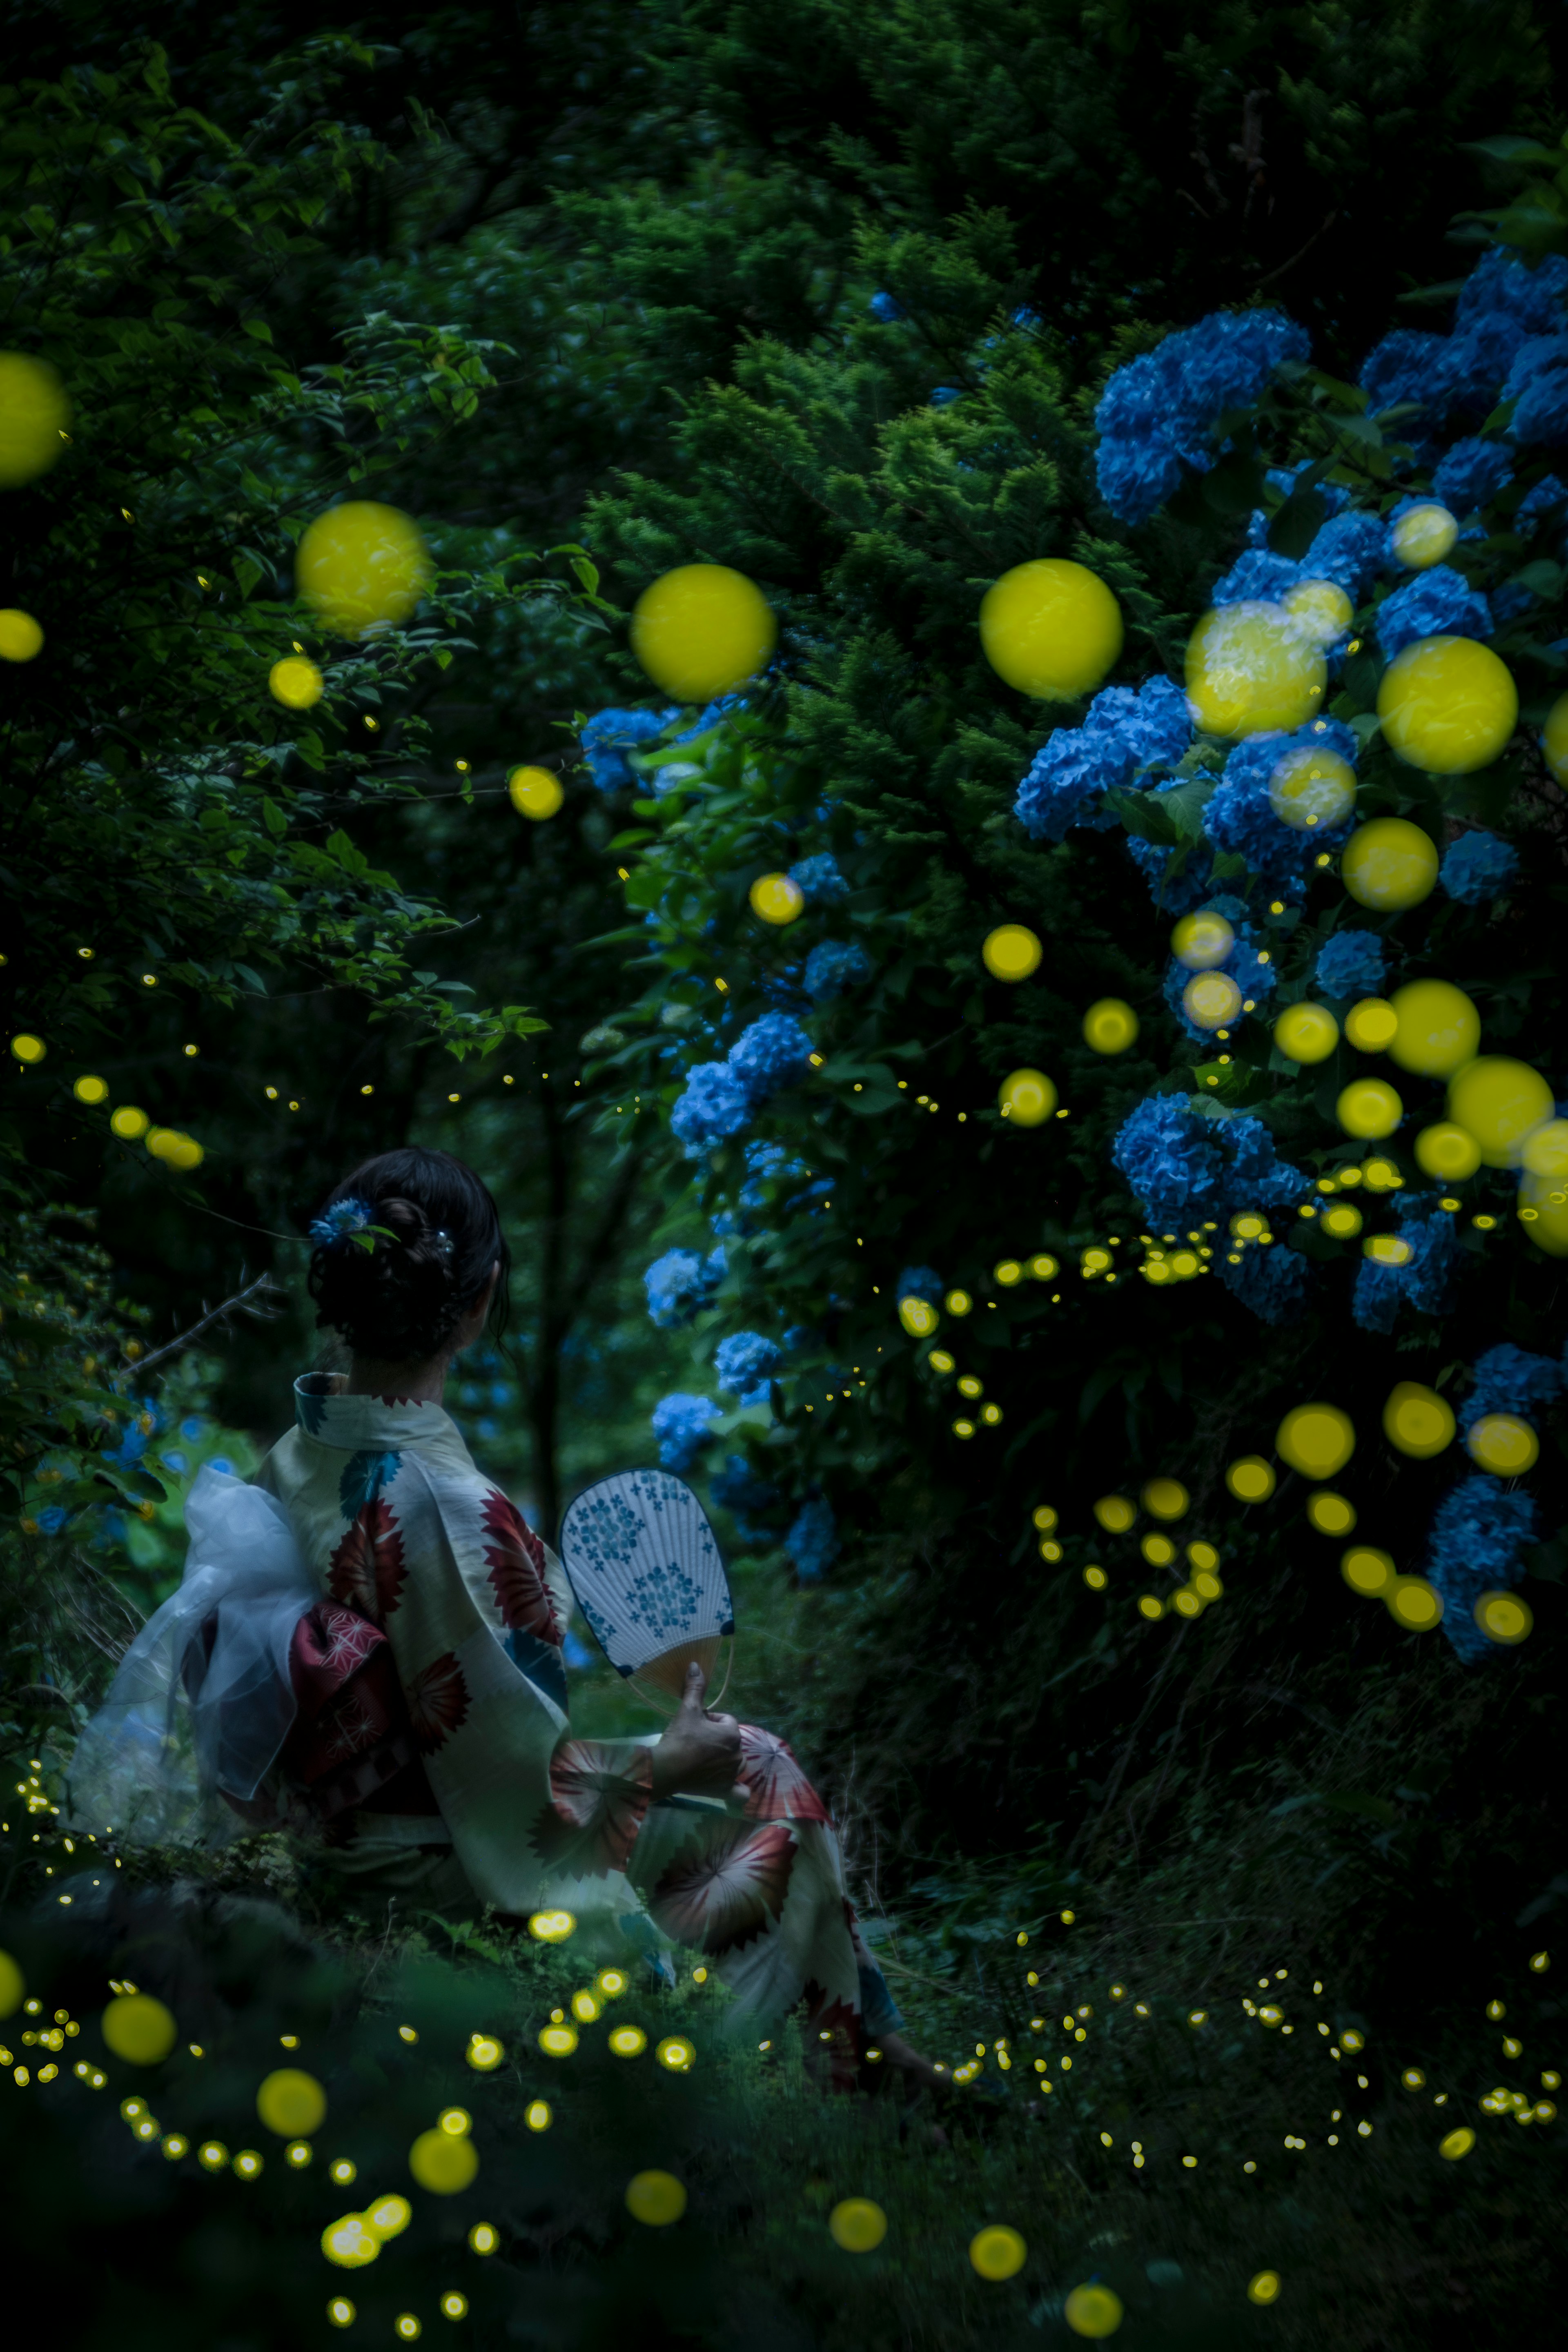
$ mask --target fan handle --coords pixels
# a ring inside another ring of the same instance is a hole
[[[700,1665],[709,1686],[702,1705],[711,1710],[721,1703],[731,1677],[734,1647],[732,1635],[713,1634],[683,1643],[647,1661],[627,1679],[660,1713],[671,1717],[678,1710],[683,1697],[688,1669],[693,1662]],[[711,1688],[714,1668],[721,1643],[728,1643],[722,1681],[716,1694]]]

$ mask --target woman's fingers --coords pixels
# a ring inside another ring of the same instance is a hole
[[[681,1703],[682,1712],[696,1714],[702,1711],[702,1702],[706,1689],[706,1675],[700,1662],[693,1660],[689,1664]]]

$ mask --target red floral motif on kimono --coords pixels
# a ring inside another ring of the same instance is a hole
[[[736,1780],[747,1791],[745,1811],[751,1819],[769,1822],[790,1820],[831,1824],[830,1814],[783,1739],[756,1726],[740,1725],[742,1756]]]
[[[862,2053],[863,2037],[858,2011],[840,1998],[829,2000],[821,1985],[808,1979],[801,1999],[805,2019],[805,2053],[808,2065],[815,2060],[819,2066],[826,2065],[831,2088],[836,2091],[854,2091]]]
[[[390,1507],[378,1496],[366,1502],[331,1557],[327,1582],[331,1596],[378,1625],[395,1611],[406,1574],[402,1537]]]
[[[651,1760],[646,1748],[628,1757],[625,1750],[588,1741],[563,1740],[551,1757],[551,1806],[540,1813],[531,1843],[542,1860],[575,1876],[600,1876],[626,1865],[651,1798]]]
[[[674,1940],[713,1955],[740,1949],[763,1934],[782,1913],[795,1857],[795,1835],[786,1822],[737,1830],[703,1849],[682,1854],[668,1868],[650,1898],[649,1908],[658,1927]]]
[[[378,1630],[368,1619],[355,1610],[329,1601],[319,1602],[314,1613],[317,1632],[316,1663],[339,1681],[346,1680],[367,1658],[379,1641]]]
[[[504,1625],[527,1632],[558,1648],[563,1638],[546,1577],[543,1545],[504,1495],[493,1488],[486,1494],[482,1514],[487,1538],[484,1556],[490,1568],[489,1580]]]
[[[426,1755],[433,1753],[462,1725],[468,1712],[468,1692],[456,1655],[448,1651],[434,1661],[405,1686],[411,1728],[417,1748]]]

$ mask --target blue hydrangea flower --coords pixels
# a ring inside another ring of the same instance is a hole
[[[1165,845],[1131,835],[1126,844],[1129,855],[1144,877],[1155,905],[1165,915],[1176,918],[1205,904],[1214,892],[1212,850],[1203,845],[1189,845],[1181,868],[1173,876],[1170,871],[1173,852]]]
[[[39,1531],[47,1535],[55,1535],[60,1533],[68,1524],[69,1515],[65,1507],[56,1505],[43,1507],[37,1511],[36,1522]],[[167,1462],[171,1457],[163,1457]]]
[[[1496,1479],[1478,1473],[1452,1489],[1438,1507],[1432,1527],[1426,1576],[1444,1600],[1443,1628],[1457,1654],[1468,1664],[1478,1661],[1493,1648],[1474,1621],[1474,1606],[1484,1591],[1512,1588],[1521,1573],[1522,1550],[1537,1538],[1538,1523],[1534,1501],[1525,1491],[1505,1487]]]
[[[799,1583],[819,1582],[842,1550],[834,1513],[825,1499],[817,1498],[805,1502],[784,1539]]]
[[[1506,247],[1488,247],[1461,289],[1456,306],[1456,325],[1462,329],[1482,314],[1506,314],[1513,318],[1523,332],[1530,335],[1551,333],[1563,326],[1568,293],[1568,259],[1554,254],[1531,266]]]
[[[1135,524],[1147,519],[1181,484],[1183,463],[1200,472],[1210,470],[1218,456],[1210,429],[1225,411],[1251,405],[1261,396],[1275,366],[1285,360],[1307,358],[1310,345],[1305,331],[1278,310],[1255,310],[1237,313],[1216,313],[1166,339],[1154,352],[1136,359],[1113,373],[1096,408],[1097,476],[1100,495],[1120,520]]]
[[[1228,571],[1216,582],[1210,594],[1210,604],[1216,608],[1247,601],[1278,602],[1306,575],[1300,563],[1263,548],[1247,548]]]
[[[349,1247],[356,1235],[365,1232],[374,1223],[374,1211],[371,1204],[350,1195],[334,1202],[318,1217],[311,1221],[309,1230],[311,1240],[319,1249],[333,1252]]]
[[[848,896],[848,886],[832,853],[820,853],[800,860],[789,868],[789,877],[801,890],[807,904],[835,906],[842,903]]]
[[[722,1248],[715,1250],[705,1259],[695,1251],[671,1249],[649,1265],[644,1277],[649,1318],[658,1328],[678,1328],[689,1324],[699,1311],[711,1304],[726,1267]],[[503,1388],[496,1402],[505,1402],[509,1392]]]
[[[1374,621],[1384,656],[1391,659],[1408,644],[1437,635],[1483,639],[1493,633],[1492,616],[1486,599],[1447,564],[1436,564],[1420,572],[1405,586],[1394,592],[1378,608]]]
[[[1564,1384],[1564,1369],[1558,1360],[1528,1352],[1510,1343],[1501,1343],[1484,1352],[1474,1365],[1473,1385],[1458,1413],[1459,1425],[1467,1435],[1479,1419],[1493,1412],[1509,1414],[1531,1422],[1562,1394]]]
[[[775,1342],[756,1332],[747,1331],[731,1335],[721,1342],[715,1353],[715,1372],[721,1388],[737,1394],[743,1405],[767,1401],[769,1384],[783,1364],[783,1353]]]
[[[1514,411],[1510,429],[1520,446],[1559,446],[1568,440],[1568,364],[1542,370],[1530,381]]]
[[[929,404],[934,407],[942,408],[960,401],[963,395],[962,388],[946,385],[939,385],[932,390],[929,397]]]
[[[1343,1000],[1380,994],[1384,982],[1384,944],[1379,934],[1359,929],[1347,929],[1332,934],[1319,953],[1313,969],[1318,982],[1328,997]]]
[[[686,1392],[676,1392],[660,1399],[650,1416],[653,1431],[659,1443],[660,1464],[677,1475],[685,1475],[698,1462],[710,1439],[717,1409],[711,1400]]]
[[[1204,833],[1223,851],[1244,856],[1251,871],[1277,894],[1302,898],[1318,854],[1343,844],[1354,822],[1353,808],[1337,826],[1317,826],[1309,831],[1286,825],[1275,813],[1269,798],[1270,782],[1281,760],[1302,750],[1335,753],[1353,768],[1359,747],[1352,730],[1334,719],[1316,719],[1289,732],[1248,738],[1230,751],[1222,777],[1204,813]]]
[[[1266,1324],[1277,1327],[1298,1319],[1312,1285],[1312,1270],[1301,1253],[1277,1243],[1268,1246],[1250,1245],[1241,1251],[1239,1264],[1229,1263],[1229,1253],[1216,1253],[1213,1266],[1225,1286]]]
[[[931,1305],[940,1305],[944,1295],[944,1287],[937,1272],[928,1266],[905,1267],[899,1276],[895,1290],[895,1297],[900,1300],[908,1297],[915,1297]]]
[[[752,1106],[761,1105],[782,1087],[798,1083],[809,1071],[813,1048],[810,1037],[797,1020],[784,1013],[773,1013],[748,1025],[730,1050],[727,1066],[743,1087]]]
[[[1403,1202],[1396,1233],[1411,1247],[1412,1257],[1403,1265],[1389,1265],[1363,1257],[1358,1269],[1352,1302],[1352,1318],[1361,1328],[1387,1335],[1393,1331],[1402,1303],[1423,1314],[1445,1314],[1454,1307],[1461,1255],[1451,1215],[1440,1210],[1436,1193],[1416,1193]]]
[[[1370,411],[1375,415],[1394,407],[1424,403],[1440,366],[1447,338],[1437,333],[1395,328],[1376,345],[1364,362],[1358,380],[1361,388],[1367,394]]]
[[[584,726],[581,740],[595,786],[607,793],[636,782],[636,776],[624,753],[658,737],[679,711],[673,707],[662,712],[610,708],[595,714]]]
[[[1380,517],[1356,509],[1333,515],[1317,532],[1299,569],[1301,579],[1328,579],[1342,588],[1354,604],[1363,601],[1386,561],[1385,530]]]
[[[731,691],[707,704],[691,725],[669,738],[673,746],[686,743],[705,733],[732,712],[746,708],[746,696]],[[654,785],[658,789],[658,781],[656,777]]]
[[[763,1521],[763,1516],[775,1509],[781,1499],[779,1488],[757,1476],[744,1457],[732,1454],[727,1457],[723,1468],[712,1476],[710,1488],[713,1500],[732,1516],[740,1540],[748,1547],[760,1548],[775,1539]]]
[[[1304,459],[1291,468],[1268,468],[1265,479],[1287,500],[1295,490],[1300,477],[1309,470],[1313,460]],[[1328,481],[1321,481],[1314,486],[1329,517],[1343,512],[1350,503],[1351,492],[1343,487]],[[1269,512],[1258,508],[1249,517],[1247,539],[1249,546],[1256,549],[1267,549],[1268,530],[1273,518]]]
[[[1102,807],[1105,791],[1125,789],[1142,769],[1179,761],[1191,743],[1194,728],[1184,693],[1171,679],[1156,676],[1136,691],[1122,688],[1105,688],[1093,698],[1081,728],[1058,729],[1037,752],[1016,794],[1014,811],[1032,838],[1059,841],[1076,824],[1097,830],[1111,829],[1118,820]]]
[[[877,291],[871,296],[868,307],[872,316],[880,323],[895,323],[905,319],[908,314],[903,305],[889,291]]]
[[[1255,1004],[1273,992],[1277,983],[1273,961],[1262,961],[1250,928],[1235,916],[1226,915],[1235,923],[1236,938],[1231,950],[1222,963],[1215,968],[1235,981],[1241,992],[1244,1004],[1249,1001]],[[1194,973],[1173,956],[1167,961],[1162,992],[1168,1009],[1192,1044],[1207,1048],[1213,1045],[1215,1032],[1201,1027],[1189,1018],[1182,1000]],[[1217,902],[1211,898],[1203,903],[1208,906],[1236,906],[1237,901]]]
[[[1294,1204],[1310,1190],[1310,1180],[1299,1170],[1278,1160],[1272,1136],[1260,1120],[1247,1116],[1220,1113],[1214,1106],[1196,1107],[1184,1097],[1152,1097],[1138,1106],[1118,1131],[1111,1158],[1127,1179],[1152,1227],[1182,1230],[1192,1222],[1246,1208],[1271,1209]]]
[[[1515,516],[1515,528],[1521,534],[1528,534],[1550,518],[1560,521],[1563,505],[1568,503],[1568,486],[1553,474],[1548,474],[1530,490],[1521,503]]]
[[[823,940],[815,947],[806,959],[804,980],[805,992],[814,1003],[826,1003],[869,980],[873,967],[867,951],[858,943]]]
[[[686,1088],[672,1108],[670,1121],[672,1132],[685,1144],[689,1159],[740,1132],[749,1122],[755,1106],[741,1075],[726,1062],[695,1065],[687,1074]]]
[[[1457,516],[1463,517],[1496,498],[1513,479],[1512,455],[1505,443],[1469,436],[1456,443],[1447,452],[1433,474],[1433,494]]]
[[[1016,310],[1011,315],[1011,322],[1014,327],[1028,331],[1038,330],[1044,323],[1040,313],[1026,305]]]
[[[1515,847],[1488,831],[1477,829],[1465,832],[1446,850],[1439,870],[1439,883],[1449,897],[1465,905],[1478,906],[1490,902],[1509,887],[1518,875],[1520,860]]]

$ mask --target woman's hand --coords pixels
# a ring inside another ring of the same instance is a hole
[[[707,1712],[703,1706],[707,1676],[695,1660],[689,1667],[680,1706],[670,1726],[651,1750],[652,1790],[655,1800],[679,1793],[720,1797],[745,1796],[735,1781],[741,1757],[740,1728],[734,1717]]]

